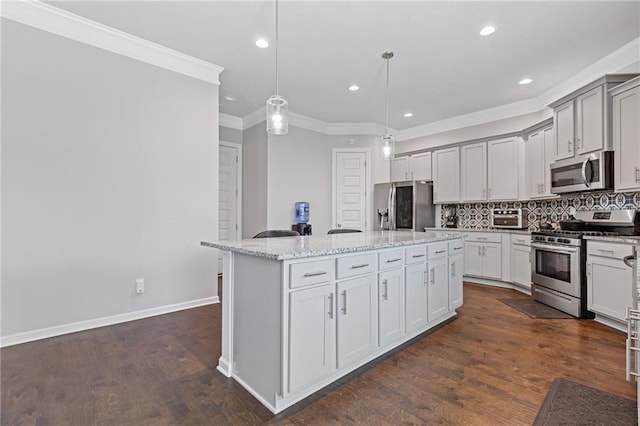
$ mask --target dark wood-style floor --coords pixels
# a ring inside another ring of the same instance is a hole
[[[1,425],[146,425],[150,424],[195,425],[280,423],[285,424],[324,424],[332,422],[364,424],[531,425],[554,377],[563,377],[631,399],[635,398],[635,385],[624,380],[624,334],[588,320],[567,320],[531,319],[496,300],[505,297],[527,297],[512,290],[465,284],[465,303],[457,319],[384,360],[366,368],[341,384],[310,398],[275,417],[240,386],[215,370],[220,351],[220,305],[214,305],[1,349]]]

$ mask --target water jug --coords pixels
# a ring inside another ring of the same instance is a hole
[[[309,220],[309,202],[296,202],[295,205],[296,217],[295,219],[297,224],[307,224]]]

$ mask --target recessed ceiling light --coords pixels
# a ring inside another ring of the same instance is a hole
[[[408,118],[413,117],[413,113],[412,112],[409,112],[405,113],[402,115],[406,118]]]
[[[530,84],[533,80],[530,78],[523,78],[523,79],[519,81],[520,86],[521,85],[525,85]]]
[[[261,38],[257,40],[256,41],[255,43],[257,47],[262,48],[267,48],[269,45],[268,41],[264,39]]]
[[[359,90],[359,86],[354,84],[348,87],[348,90],[354,92],[354,91],[358,91]]]
[[[225,98],[224,99],[228,101],[234,101],[238,99],[235,96],[231,95],[227,95],[223,97]]]
[[[486,26],[480,31],[480,35],[485,36],[487,36],[492,34],[495,32],[496,28],[492,26]]]

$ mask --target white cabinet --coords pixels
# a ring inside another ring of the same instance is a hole
[[[362,359],[374,351],[377,347],[376,330],[377,311],[376,306],[376,282],[374,274],[359,278],[337,283],[337,352],[338,368],[343,368]]]
[[[554,161],[555,140],[553,126],[538,130],[528,135],[525,146],[526,152],[526,190],[528,197],[533,199],[551,197],[555,195],[551,193],[550,163]]]
[[[461,161],[461,201],[467,202],[474,201],[484,201],[487,197],[487,143],[481,143],[466,145],[462,146],[460,151]]]
[[[574,154],[574,101],[572,100],[561,105],[554,109],[554,122],[556,146],[556,160],[572,157]]]
[[[514,200],[518,199],[519,179],[519,171],[518,138],[509,138],[500,140],[490,141],[487,144],[487,154],[488,158],[487,179],[488,183],[487,200]]]
[[[464,264],[463,255],[461,254],[449,257],[449,309],[453,310],[463,305],[463,282]]]
[[[391,159],[391,181],[394,182],[418,180],[432,180],[432,156],[431,152],[413,154],[409,156],[398,157]]]
[[[424,328],[427,323],[427,268],[425,262],[405,267],[405,318],[406,332],[411,333]]]
[[[460,201],[460,187],[459,183],[460,177],[460,168],[459,147],[455,147],[436,151],[433,154],[433,170],[434,192],[434,202],[438,204],[452,202],[456,203]]]
[[[429,280],[427,299],[428,309],[428,321],[430,322],[445,315],[449,310],[449,290],[448,259],[445,257],[435,260],[430,260],[427,264]]]
[[[530,255],[531,249],[530,244],[531,238],[527,235],[519,235],[515,234],[512,236],[511,249],[511,257],[510,261],[511,269],[511,281],[514,283],[527,288],[531,288],[531,264]]]
[[[633,305],[633,288],[635,281],[632,268],[626,265],[623,260],[625,256],[633,254],[633,247],[628,245],[588,241],[587,246],[587,308],[597,314],[603,315],[621,322],[625,321],[626,315],[626,308]]]
[[[378,326],[379,324],[378,332],[379,346],[385,346],[396,341],[404,335],[404,268],[398,268],[380,273],[378,277]]]
[[[493,234],[479,233],[469,233],[464,243],[464,274],[467,275],[493,279],[502,279],[502,236],[498,233]]]
[[[614,156],[614,187],[617,192],[628,191],[640,191],[640,119],[640,77],[625,83],[620,85],[611,91],[613,95],[612,100],[613,119],[612,124]]]
[[[576,153],[581,154],[604,149],[604,103],[603,86],[599,86],[582,95],[577,97],[575,114],[576,120],[575,127],[576,137],[575,141]]]
[[[336,368],[335,335],[335,300],[333,288],[333,283],[319,287],[295,291],[290,294],[289,319],[290,326],[289,333],[289,358],[288,391],[294,392],[332,373]]]

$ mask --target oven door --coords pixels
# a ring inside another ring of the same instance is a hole
[[[581,297],[581,284],[582,268],[580,262],[581,247],[535,243],[531,243],[532,269],[532,282],[541,286],[579,298]]]

